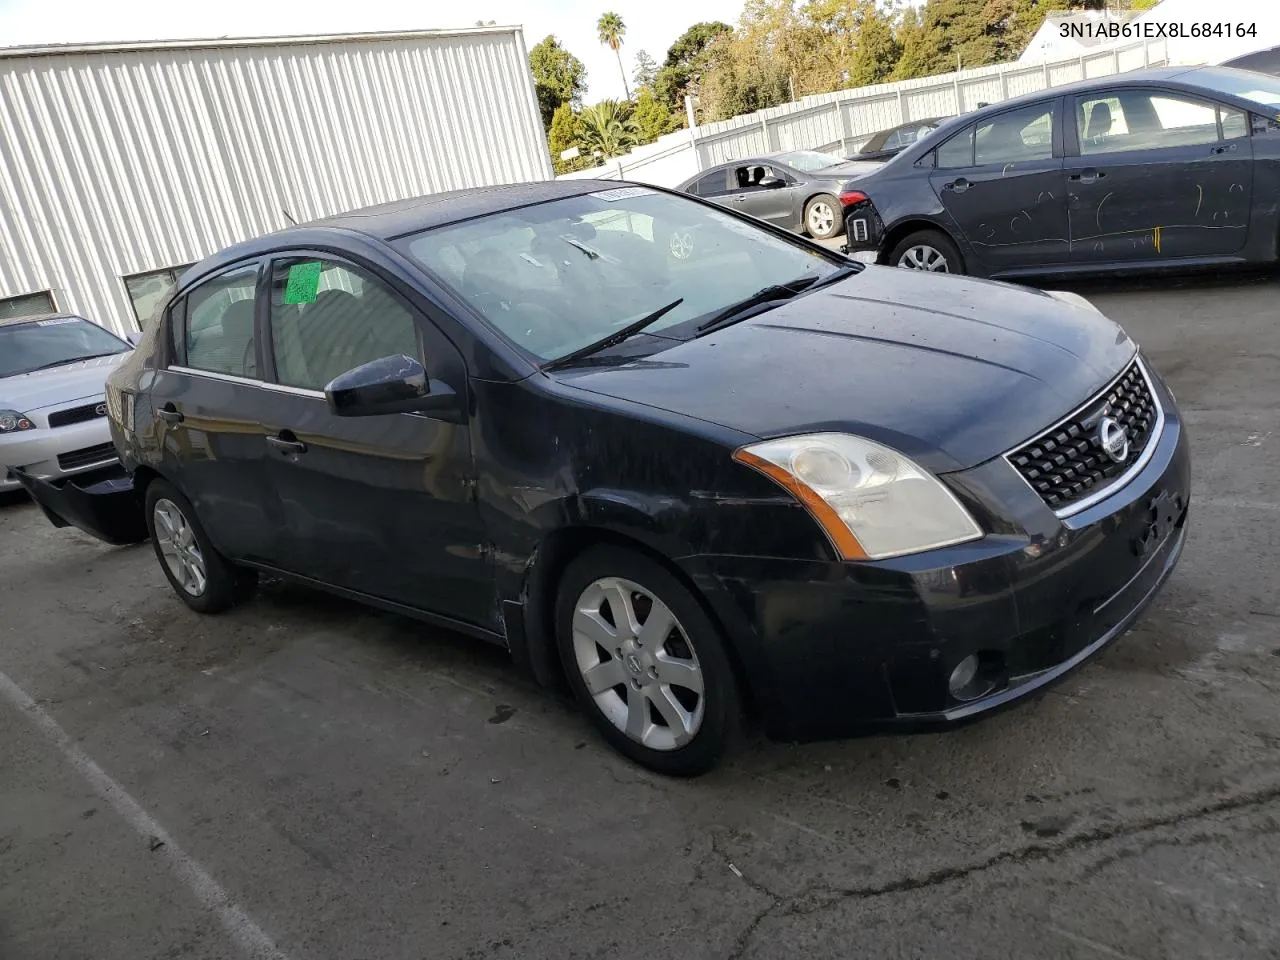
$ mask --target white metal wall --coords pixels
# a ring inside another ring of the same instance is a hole
[[[996,103],[1004,99],[1089,78],[1166,64],[1167,56],[1164,40],[1122,44],[1057,62],[1001,64],[924,78],[808,96],[800,100],[673,134],[595,169],[567,174],[561,178],[627,179],[671,188],[701,170],[729,160],[781,150],[816,149],[844,154],[855,138],[911,120],[951,115],[975,109],[980,102]]]
[[[487,28],[446,32],[76,48],[0,51],[0,298],[53,289],[59,308],[79,313],[123,333],[136,327],[122,276],[193,262],[231,243],[284,227],[289,214],[299,222],[370,204],[462,187],[547,179],[553,176],[520,28]]]

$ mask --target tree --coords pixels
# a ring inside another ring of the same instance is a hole
[[[583,109],[579,115],[579,140],[590,155],[605,159],[622,155],[639,142],[636,122],[629,117],[623,104],[614,100],[605,100]]]
[[[598,37],[601,44],[607,46],[615,52],[623,82],[626,99],[630,100],[631,96],[621,58],[620,51],[626,30],[624,22],[618,14],[611,12],[605,12],[600,18],[597,24]]]
[[[632,77],[638,94],[641,89],[647,87],[652,87],[657,73],[657,65],[653,58],[644,50],[639,50],[635,57],[635,68]]]
[[[650,86],[642,86],[637,94],[636,105],[631,117],[636,125],[638,137],[641,143],[649,143],[678,127],[678,118],[674,117],[665,103],[661,102]]]
[[[902,53],[888,16],[871,0],[862,0],[857,40],[849,70],[849,81],[852,86],[863,86],[887,81]]]
[[[732,27],[722,22],[698,22],[685,31],[668,49],[663,65],[655,76],[654,85],[655,94],[672,112],[683,116],[683,101],[686,94],[696,94],[703,75],[710,64],[708,49],[712,42],[733,32]]]
[[[531,49],[529,56],[531,70],[535,83],[535,89],[544,127],[549,127],[556,109],[563,103],[579,105],[586,86],[586,71],[582,62],[561,46],[554,35],[549,35]]]
[[[590,159],[582,156],[569,160],[561,159],[561,153],[575,146],[581,148],[579,122],[570,103],[559,104],[554,113],[548,132],[548,144],[556,174],[584,168],[591,165]]]

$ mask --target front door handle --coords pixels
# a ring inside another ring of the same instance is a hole
[[[307,445],[303,442],[296,439],[291,433],[283,432],[280,436],[266,436],[267,443],[275,449],[283,453],[294,454],[301,454],[307,451]]]
[[[1211,148],[1210,153],[1216,155],[1220,155],[1228,152],[1232,152],[1236,150],[1236,144],[1232,143],[1233,144],[1221,144]]]
[[[944,189],[949,189],[958,194],[966,192],[973,184],[964,177],[960,177],[955,180],[948,183],[944,184]]]
[[[157,411],[158,416],[168,424],[177,424],[183,422],[184,416],[176,407],[172,402],[167,402],[162,408]]]
[[[1099,171],[1094,168],[1085,168],[1079,172],[1068,176],[1070,181],[1088,184],[1094,183],[1098,180],[1105,178],[1106,174],[1104,171]]]

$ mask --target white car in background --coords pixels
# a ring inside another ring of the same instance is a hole
[[[36,478],[56,480],[110,466],[118,461],[110,435],[105,402],[105,379],[133,350],[131,343],[80,317],[64,314],[0,319],[0,493],[22,488],[9,468],[18,468]]]

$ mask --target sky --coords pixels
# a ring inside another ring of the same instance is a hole
[[[693,4],[679,0],[473,0],[446,2],[439,0],[311,0],[305,4],[280,0],[221,0],[212,3],[181,0],[0,0],[0,46],[80,42],[312,34],[473,26],[477,20],[523,26],[526,44],[529,48],[551,33],[587,66],[587,102],[623,96],[623,84],[614,53],[599,43],[594,26],[602,12],[613,11],[621,16],[627,28],[622,53],[628,84],[634,69],[634,54],[643,48],[660,64],[669,45],[689,26],[700,20],[719,20],[736,25],[743,0],[700,0]]]

